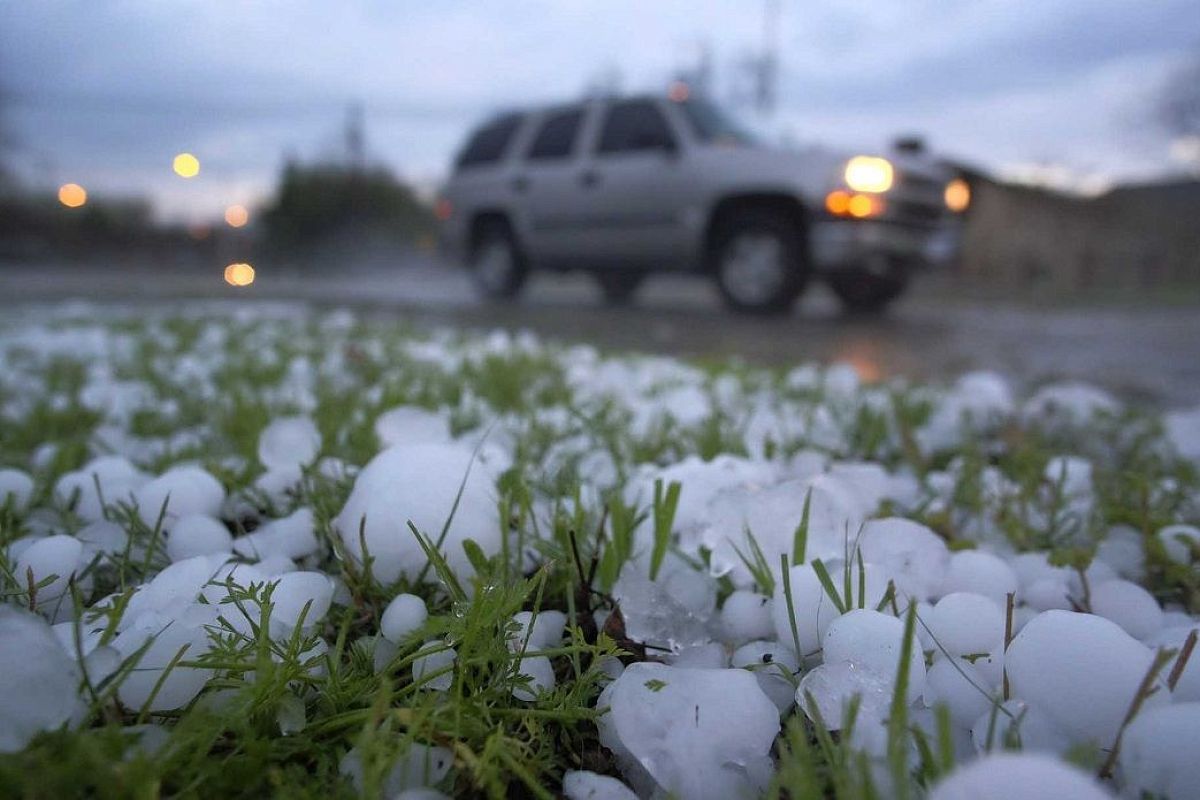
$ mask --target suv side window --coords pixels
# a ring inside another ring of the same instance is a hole
[[[455,165],[458,168],[481,165],[498,162],[503,156],[520,125],[521,119],[519,115],[512,114],[497,118],[479,128],[470,138],[456,160]]]
[[[654,103],[646,100],[633,100],[614,103],[607,112],[596,149],[597,154],[673,149],[676,145],[675,139],[663,114]]]
[[[582,108],[574,108],[549,115],[542,123],[532,142],[527,156],[528,160],[544,160],[565,158],[571,155],[575,141],[583,122],[584,113]]]

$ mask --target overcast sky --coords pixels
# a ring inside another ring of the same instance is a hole
[[[620,72],[625,89],[659,88],[707,42],[715,59],[717,99],[728,98],[736,63],[760,46],[763,36],[762,5],[755,0],[567,0],[483,2],[151,0],[0,0],[0,84],[8,94],[3,116],[20,149],[11,157],[28,179],[46,185],[78,180],[94,192],[148,193],[169,216],[213,216],[231,202],[254,202],[269,189],[285,153],[309,159],[338,152],[347,106],[356,101],[364,107],[369,154],[423,185],[436,182],[472,121],[501,106],[575,96],[604,73]],[[796,142],[822,142],[852,148],[879,147],[899,132],[922,132],[936,149],[1009,174],[1032,164],[1058,164],[1078,175],[1145,177],[1169,169],[1168,140],[1154,125],[1151,105],[1164,76],[1200,47],[1200,17],[1194,0],[782,0],[777,35],[781,65],[779,109],[766,126]],[[200,156],[202,176],[187,182],[170,174],[171,156],[186,149]]]

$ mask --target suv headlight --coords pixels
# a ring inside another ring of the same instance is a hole
[[[894,180],[894,170],[892,165],[886,158],[867,156],[856,156],[848,161],[844,170],[844,178],[846,185],[854,191],[874,193],[884,193],[892,187]]]

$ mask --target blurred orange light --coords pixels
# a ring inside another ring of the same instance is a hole
[[[191,178],[196,176],[200,171],[200,162],[193,154],[185,152],[175,156],[173,162],[173,169],[176,174],[185,178]]]
[[[229,284],[233,286],[242,287],[247,286],[253,283],[255,279],[255,270],[249,263],[233,263],[226,267],[224,273],[224,280]]]
[[[668,99],[674,102],[684,102],[688,100],[690,96],[690,87],[686,82],[680,81],[673,81],[668,88]]]
[[[960,213],[966,210],[970,204],[971,196],[969,184],[961,178],[956,178],[948,183],[944,191],[944,200],[948,209],[953,212]]]
[[[848,210],[850,215],[857,218],[863,218],[875,215],[882,210],[882,202],[870,196],[861,194],[855,194],[849,199]]]
[[[453,209],[449,200],[440,197],[435,204],[434,211],[435,218],[441,221],[446,221],[451,217]]]
[[[224,213],[224,218],[227,224],[232,227],[237,228],[243,227],[247,224],[249,217],[247,209],[243,206],[239,204],[228,206]]]
[[[58,191],[58,200],[65,206],[71,208],[75,208],[83,206],[87,200],[87,194],[85,189],[80,185],[73,183],[68,183],[61,186]]]
[[[826,209],[832,214],[841,216],[849,212],[850,198],[848,193],[840,190],[836,190],[828,194],[825,200]]]

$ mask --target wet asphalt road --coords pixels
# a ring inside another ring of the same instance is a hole
[[[758,364],[848,361],[868,380],[900,376],[943,381],[971,368],[1000,370],[1024,388],[1052,379],[1078,379],[1097,383],[1129,399],[1165,406],[1200,405],[1200,302],[1165,307],[1037,308],[1025,305],[957,299],[935,277],[916,282],[907,296],[881,318],[845,317],[825,289],[814,285],[790,317],[760,319],[727,313],[707,281],[681,277],[658,277],[646,283],[632,307],[606,308],[591,281],[579,276],[538,276],[516,304],[497,305],[480,302],[463,272],[428,262],[409,267],[311,273],[260,270],[255,285],[237,290],[222,283],[219,271],[115,270],[100,266],[26,267],[0,263],[0,311],[25,304],[70,299],[161,307],[190,299],[302,301],[322,306],[350,306],[371,314],[426,325],[446,324],[473,329],[527,329],[558,340],[588,342],[604,348],[707,357],[739,357]]]

